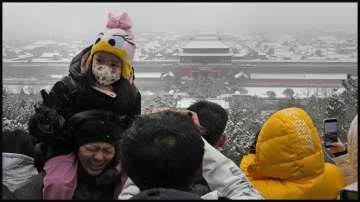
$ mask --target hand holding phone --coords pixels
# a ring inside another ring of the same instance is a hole
[[[338,137],[337,142],[335,142],[329,145],[329,147],[327,149],[328,152],[332,155],[336,157],[336,156],[344,154],[347,152],[346,144],[343,144],[339,138]]]
[[[337,119],[335,118],[324,119],[324,141],[325,147],[329,147],[333,144],[331,143],[337,142],[338,137],[337,132]]]

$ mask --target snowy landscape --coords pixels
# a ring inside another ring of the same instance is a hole
[[[322,10],[312,15],[319,17],[309,20],[312,16],[301,13],[297,16],[284,11],[288,15],[276,18],[275,13],[269,12],[267,17],[262,17],[262,13],[255,9],[248,19],[240,17],[241,12],[227,12],[228,5],[211,8],[224,13],[214,16],[208,3],[207,7],[202,5],[197,8],[204,12],[193,18],[194,22],[187,22],[192,15],[178,16],[171,14],[181,11],[173,8],[168,11],[155,12],[144,9],[137,13],[135,8],[131,17],[138,20],[135,28],[143,31],[134,31],[136,48],[133,64],[135,71],[135,84],[139,89],[142,97],[141,106],[142,114],[149,113],[155,108],[165,107],[172,109],[185,108],[199,100],[208,100],[219,104],[228,112],[229,118],[225,132],[228,136],[228,141],[222,152],[237,164],[254,140],[254,136],[268,117],[274,112],[284,108],[293,106],[303,108],[312,118],[319,132],[323,132],[323,120],[330,117],[338,119],[340,139],[346,142],[346,134],[351,121],[357,112],[358,98],[358,33],[352,29],[343,29],[345,25],[351,24],[345,12],[331,12],[321,18]],[[27,129],[28,120],[34,112],[33,105],[41,101],[39,93],[42,88],[49,92],[53,84],[69,74],[69,66],[72,59],[84,49],[95,42],[94,34],[87,29],[104,27],[107,12],[112,7],[126,9],[120,4],[98,4],[90,5],[105,11],[95,14],[89,11],[80,12],[86,20],[92,16],[93,22],[77,19],[79,9],[69,7],[69,16],[53,17],[59,24],[54,25],[41,17],[35,22],[35,16],[28,16],[34,27],[23,24],[23,16],[17,16],[19,25],[15,25],[15,17],[6,17],[17,13],[4,9],[7,13],[4,18],[6,35],[2,44],[2,87],[3,130],[19,128]],[[343,23],[335,22],[342,14],[344,19]],[[240,10],[242,4],[229,5]],[[322,20],[323,27],[314,25]],[[150,14],[155,19],[143,19]],[[66,17],[71,17],[72,22],[65,21]],[[70,27],[61,31],[63,25]],[[15,32],[19,27],[24,30]],[[34,35],[27,37],[27,32]],[[37,35],[31,31],[39,31]],[[267,8],[264,3],[263,9]]]
[[[297,61],[301,60],[314,61],[357,61],[357,37],[356,33],[350,33],[339,30],[336,31],[315,31],[311,34],[299,34],[297,36],[286,33],[229,33],[227,32],[217,33],[223,43],[230,47],[233,54],[233,60],[272,60],[277,61],[282,60]],[[95,40],[90,38],[86,40],[66,41],[59,41],[52,39],[31,42],[30,44],[25,44],[12,46],[5,40],[2,48],[3,62],[60,62],[70,62],[72,58],[84,48],[92,44]],[[148,61],[170,61],[179,60],[178,55],[182,46],[188,42],[192,37],[192,33],[184,34],[179,34],[172,32],[155,32],[153,33],[140,33],[136,39],[137,47],[134,60],[135,62]]]

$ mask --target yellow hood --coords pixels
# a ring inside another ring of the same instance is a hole
[[[256,147],[256,154],[248,154],[243,157],[240,166],[241,169],[255,187],[265,199],[335,199],[342,187],[346,185],[344,178],[339,168],[332,164],[324,163],[324,158],[319,136],[310,117],[306,112],[299,108],[288,108],[275,113],[266,121],[261,130],[258,137]]]
[[[306,112],[299,108],[287,108],[274,113],[265,123],[262,128],[259,135],[256,146],[256,153],[254,161],[247,167],[247,172],[256,179],[266,178],[287,179],[296,179],[318,175],[323,172],[324,166],[324,158],[319,135],[310,117]]]

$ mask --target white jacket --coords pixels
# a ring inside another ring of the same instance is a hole
[[[18,188],[26,182],[28,182],[32,176],[36,175],[38,173],[36,169],[33,164],[33,158],[26,155],[14,153],[2,153],[2,183],[12,192]]]
[[[348,185],[353,183],[357,181],[358,169],[357,165],[358,163],[357,159],[358,151],[358,126],[357,128],[358,123],[357,114],[352,121],[350,125],[350,129],[349,129],[347,138],[348,142],[348,154],[342,155],[336,158],[336,164],[342,171],[345,177],[348,184]]]
[[[204,148],[205,150],[203,160],[203,167],[202,174],[209,186],[213,191],[207,194],[202,196],[203,199],[216,199],[219,197],[226,197],[230,199],[264,199],[259,193],[250,183],[243,173],[241,172],[239,167],[231,160],[226,157],[220,152],[209,144],[204,138]],[[133,182],[130,178],[128,178],[118,198],[119,200],[129,199],[139,193],[141,193],[139,189]]]

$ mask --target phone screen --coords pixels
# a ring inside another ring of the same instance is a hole
[[[349,190],[342,190],[340,193],[340,200],[356,200],[358,199],[358,195],[357,191]]]
[[[337,123],[336,119],[329,119],[324,121],[324,130],[325,142],[325,146],[328,147],[329,145],[330,144],[337,141]]]

